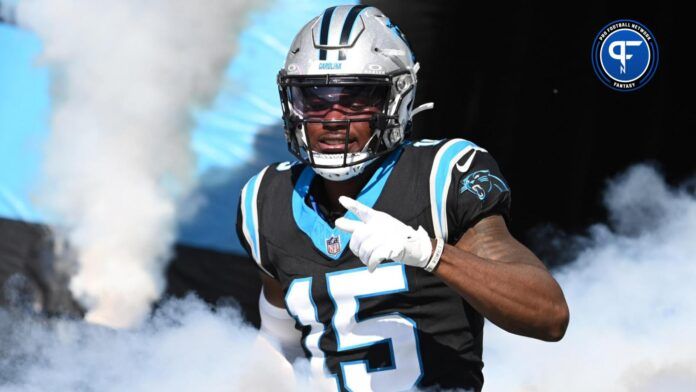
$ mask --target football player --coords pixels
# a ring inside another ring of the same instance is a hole
[[[294,40],[277,80],[282,104],[285,133],[290,150],[298,161],[272,164],[250,179],[241,192],[237,228],[240,240],[261,271],[263,287],[260,297],[261,331],[289,357],[306,356],[316,377],[328,380],[339,390],[366,391],[391,391],[431,387],[480,390],[483,384],[482,337],[484,317],[509,332],[548,341],[558,341],[565,333],[570,315],[561,288],[536,256],[508,233],[510,190],[493,157],[485,149],[466,139],[409,141],[412,116],[433,104],[413,108],[419,66],[403,34],[379,9],[363,5],[330,7],[303,27]]]

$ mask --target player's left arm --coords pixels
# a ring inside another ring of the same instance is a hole
[[[569,310],[561,288],[537,256],[512,236],[508,230],[504,219],[499,215],[492,215],[482,219],[472,227],[468,229],[455,245],[445,245],[440,261],[434,273],[463,297],[481,314],[500,327],[510,332],[547,341],[558,341],[564,336],[569,320]]]
[[[468,149],[459,157],[456,168],[452,168],[454,162],[450,162],[450,171],[440,170],[443,160],[433,166],[433,174],[451,173],[451,181],[447,192],[440,193],[445,206],[442,214],[433,214],[435,234],[444,238],[459,238],[454,245],[446,245],[440,256],[438,243],[421,227],[415,229],[383,212],[374,210],[352,199],[342,197],[338,200],[361,221],[342,218],[336,221],[336,227],[352,233],[350,248],[372,272],[383,260],[392,260],[433,272],[457,292],[480,313],[498,326],[510,332],[548,341],[556,341],[562,338],[568,325],[569,310],[560,287],[539,259],[509,233],[506,223],[510,215],[511,193],[497,164],[488,152],[480,148]],[[439,244],[444,244],[446,240],[439,240]]]

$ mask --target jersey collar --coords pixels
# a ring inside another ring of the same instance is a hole
[[[351,234],[330,226],[314,209],[308,206],[304,201],[309,191],[311,183],[317,173],[308,165],[302,171],[294,187],[292,198],[292,207],[294,219],[297,225],[312,241],[316,249],[329,258],[335,260],[339,259],[348,246]],[[382,192],[383,188],[404,148],[400,147],[386,157],[357,196],[358,201],[372,208]],[[352,212],[348,211],[343,216],[349,219],[359,220]]]

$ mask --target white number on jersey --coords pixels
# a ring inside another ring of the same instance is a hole
[[[416,322],[398,312],[359,320],[357,314],[359,307],[359,299],[408,291],[404,265],[399,263],[383,263],[372,274],[364,267],[330,273],[326,274],[328,292],[335,305],[335,311],[332,321],[335,330],[338,351],[342,351],[365,347],[384,342],[390,346],[393,366],[374,369],[369,368],[367,361],[341,362],[340,367],[346,388],[355,391],[377,390],[384,391],[410,390],[422,377],[422,365],[419,352]],[[319,347],[319,338],[324,332],[324,327],[318,321],[316,310],[311,295],[311,278],[295,279],[291,285],[286,296],[286,303],[291,314],[297,318],[301,324],[312,328],[304,343],[306,348],[312,355],[310,365],[315,372],[324,368],[324,355]]]

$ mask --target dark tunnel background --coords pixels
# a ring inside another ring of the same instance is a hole
[[[694,57],[689,44],[696,36],[692,30],[689,13],[667,2],[653,3],[647,8],[644,3],[536,4],[481,2],[376,0],[362,2],[379,8],[405,33],[421,65],[416,105],[433,100],[436,110],[422,112],[414,121],[414,136],[428,138],[461,137],[472,140],[492,153],[509,183],[513,194],[511,229],[514,235],[542,255],[548,266],[559,265],[570,257],[563,242],[552,244],[547,240],[552,234],[557,238],[581,232],[591,224],[607,219],[601,198],[607,181],[634,163],[649,162],[659,167],[670,184],[677,184],[694,174],[696,162],[692,139],[688,136],[696,127],[694,91],[696,85],[691,71]],[[603,85],[595,75],[590,60],[593,39],[603,26],[617,19],[634,19],[646,25],[656,37],[660,52],[658,69],[653,79],[644,88],[631,92],[617,92]]]

